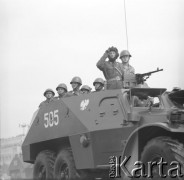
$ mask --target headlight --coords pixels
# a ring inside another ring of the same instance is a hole
[[[184,110],[178,109],[171,111],[170,116],[170,121],[174,123],[180,123],[184,124]]]
[[[88,147],[89,143],[89,140],[86,135],[82,134],[84,135],[81,135],[80,139],[80,143],[81,143],[83,147]]]

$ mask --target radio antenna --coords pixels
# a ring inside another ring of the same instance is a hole
[[[128,36],[127,23],[126,10],[126,5],[125,0],[124,1],[124,12],[125,22],[126,36],[127,49],[128,51]]]

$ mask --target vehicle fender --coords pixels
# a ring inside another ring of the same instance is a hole
[[[126,145],[122,154],[122,159],[125,159],[125,157],[130,157],[126,164],[126,167],[129,172],[130,172],[137,166],[133,165],[137,162],[136,161],[140,160],[141,153],[144,147],[149,140],[155,137],[160,136],[166,136],[170,133],[174,132],[175,131],[176,133],[176,129],[169,127],[169,125],[165,123],[155,123],[153,124],[147,124],[138,128],[133,131],[129,137],[126,142]]]

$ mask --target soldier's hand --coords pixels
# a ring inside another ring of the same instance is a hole
[[[109,48],[104,52],[104,56],[108,57],[109,53]]]
[[[109,49],[111,48],[109,48],[104,52],[108,54],[110,52]]]
[[[107,58],[109,54],[108,50],[106,50],[103,56],[105,56],[105,58]]]

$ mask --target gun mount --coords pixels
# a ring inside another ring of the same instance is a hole
[[[139,74],[134,74],[136,75],[132,74],[128,75],[125,74],[123,82],[125,90],[126,89],[135,87],[139,87],[139,85],[144,84],[145,81],[154,73],[156,73],[160,71],[163,71],[163,69],[161,69],[157,68],[157,70],[148,72],[147,73]]]
[[[154,73],[156,73],[160,71],[163,71],[163,69],[161,69],[157,68],[157,70],[148,72],[146,73],[140,74],[136,74],[136,79],[138,84],[143,84],[145,80],[146,82],[146,78],[147,79]]]

